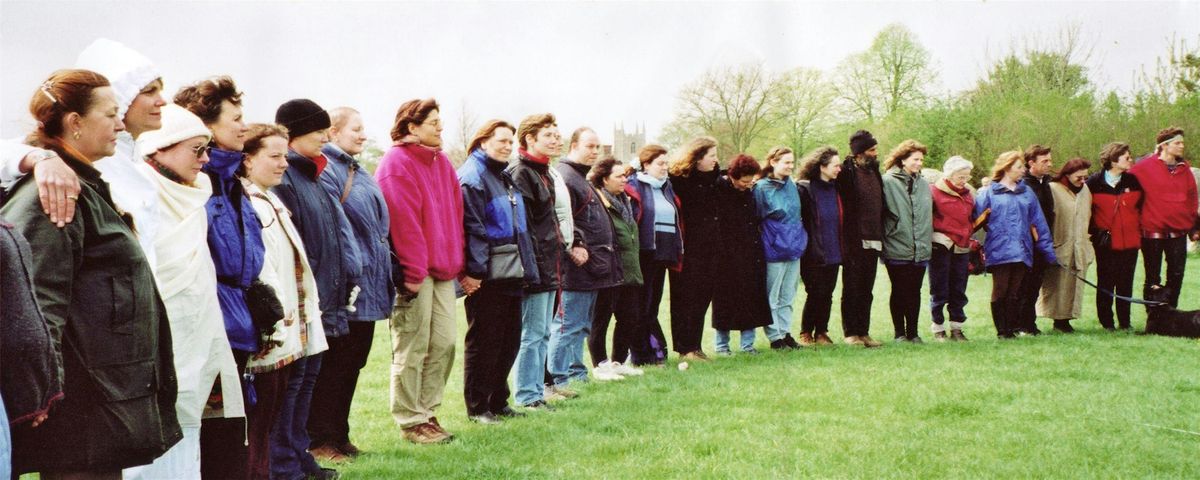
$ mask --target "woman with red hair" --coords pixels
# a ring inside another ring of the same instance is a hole
[[[1088,230],[1091,218],[1091,194],[1086,184],[1090,162],[1079,157],[1066,163],[1050,186],[1054,202],[1055,217],[1050,228],[1058,264],[1048,266],[1036,307],[1038,316],[1051,318],[1054,322],[1054,329],[1063,333],[1073,333],[1070,320],[1080,317],[1082,293],[1076,274],[1083,275],[1094,259],[1094,251],[1089,239]]]
[[[731,355],[730,342],[730,330],[740,330],[740,350],[748,354],[755,354],[755,328],[771,325],[772,319],[766,290],[766,264],[757,212],[757,207],[752,189],[761,167],[753,157],[740,153],[729,164],[728,170],[717,179],[716,193],[718,204],[717,214],[722,254],[717,256],[718,275],[715,279],[712,324],[716,331],[715,350],[718,355]]]

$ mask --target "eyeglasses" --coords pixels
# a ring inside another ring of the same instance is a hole
[[[193,153],[198,160],[200,158],[210,151],[211,147],[208,145],[202,145],[192,149]]]

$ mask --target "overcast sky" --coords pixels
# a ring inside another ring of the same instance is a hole
[[[1102,88],[1129,89],[1137,70],[1165,52],[1173,32],[1195,44],[1200,38],[1200,0],[1105,2],[797,2],[793,3],[505,2],[369,2],[73,2],[0,0],[0,138],[24,135],[32,124],[26,107],[35,88],[55,69],[72,66],[78,53],[97,37],[109,37],[140,51],[160,66],[170,95],[180,86],[216,74],[230,74],[245,93],[244,104],[248,121],[272,121],[276,107],[291,98],[309,97],[328,109],[346,104],[363,112],[370,136],[385,145],[396,108],[407,99],[433,96],[441,102],[447,143],[458,137],[458,115],[464,104],[480,120],[502,118],[515,123],[528,113],[555,112],[563,132],[584,124],[596,128],[605,142],[611,141],[613,125],[645,123],[651,140],[672,116],[677,90],[710,67],[757,61],[776,71],[802,66],[830,70],[849,53],[864,50],[881,27],[893,22],[905,23],[931,52],[938,67],[940,88],[955,92],[972,86],[990,63],[1027,39],[1051,39],[1067,25],[1079,25],[1093,52],[1088,62],[1092,77]]]

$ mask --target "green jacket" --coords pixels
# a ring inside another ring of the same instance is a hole
[[[892,167],[883,176],[884,211],[883,218],[884,228],[883,251],[883,259],[916,262],[925,262],[930,259],[932,251],[932,197],[929,185],[921,175],[908,175],[898,167]]]
[[[175,407],[177,387],[169,322],[149,265],[130,226],[113,205],[109,188],[96,169],[60,151],[60,155],[78,175],[81,185],[73,221],[61,229],[51,223],[40,207],[37,187],[30,174],[16,184],[0,211],[32,245],[31,267],[36,298],[49,329],[54,352],[61,359],[64,399],[39,428],[14,430],[14,472],[44,471],[115,470],[150,463],[182,438]]]
[[[616,238],[616,246],[621,259],[623,271],[623,285],[643,285],[643,280],[639,258],[640,249],[639,240],[639,225],[633,216],[628,197],[624,193],[614,195],[602,190],[601,199],[611,218]]]

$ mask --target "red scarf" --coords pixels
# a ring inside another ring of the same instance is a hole
[[[538,156],[522,148],[519,149],[519,154],[537,163],[544,165],[548,165],[550,158]]]
[[[315,157],[311,157],[316,166],[316,177],[320,177],[325,167],[327,166],[328,160],[323,154],[319,154]]]

